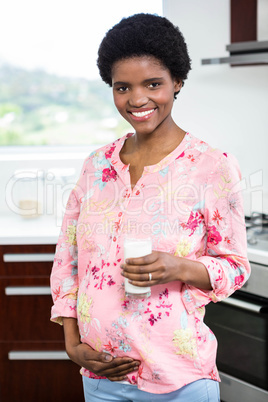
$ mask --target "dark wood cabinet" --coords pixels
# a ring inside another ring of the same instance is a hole
[[[257,0],[231,0],[230,4],[231,26],[231,43],[241,42],[256,41],[257,39]]]
[[[0,402],[45,402],[52,401],[77,402],[84,401],[82,389],[82,380],[78,366],[69,360],[65,352],[62,327],[50,321],[50,314],[52,303],[49,280],[55,248],[55,245],[0,245],[0,304],[1,308],[0,321]]]

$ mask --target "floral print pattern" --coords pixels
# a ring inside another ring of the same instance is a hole
[[[186,328],[188,329],[179,329],[174,331],[174,336],[172,340],[176,351],[176,354],[188,357],[194,360],[197,356],[197,351],[196,340],[193,335],[193,332],[191,328]]]
[[[95,151],[85,160],[80,178],[69,198],[56,251],[51,277],[53,303],[51,320],[62,324],[62,317],[77,317],[81,340],[96,350],[110,353],[114,356],[129,356],[142,361],[139,370],[127,375],[128,382],[147,392],[158,393],[171,392],[190,382],[203,378],[219,379],[216,363],[217,342],[214,335],[204,323],[205,306],[210,302],[220,301],[242,286],[249,276],[250,268],[246,254],[246,240],[241,193],[236,189],[241,176],[236,160],[230,155],[214,149],[204,142],[187,133],[179,146],[156,165],[145,167],[143,174],[133,190],[130,185],[129,166],[122,164],[119,154],[125,141],[131,134]],[[170,253],[178,257],[201,262],[207,269],[212,287],[212,291],[204,291],[179,281],[151,287],[151,297],[144,299],[129,299],[125,295],[120,265],[124,259],[123,243],[126,233],[152,238],[153,249]],[[101,378],[82,367],[81,374],[94,378]],[[187,376],[182,375],[187,369]]]
[[[179,257],[186,257],[189,253],[191,249],[191,244],[189,240],[187,239],[183,239],[177,244],[176,248],[175,255]]]
[[[107,181],[111,180],[115,181],[117,177],[117,174],[114,168],[112,167],[108,168],[106,168],[102,170],[102,181],[105,182],[109,182]]]
[[[88,322],[86,323],[90,323],[91,319],[91,316],[89,312],[90,311],[90,307],[92,304],[92,298],[88,299],[88,297],[86,293],[82,293],[79,298],[78,300],[78,304],[77,311],[79,318],[80,316],[80,321],[83,323]]]
[[[222,238],[220,234],[217,230],[215,226],[213,225],[211,226],[209,226],[208,229],[207,242],[216,245],[222,240]]]
[[[197,357],[197,340],[193,333],[193,329],[188,327],[188,322],[187,313],[185,309],[181,315],[181,328],[174,331],[174,335],[172,341],[175,349],[175,353],[191,359],[195,360]],[[197,318],[198,322],[201,321]]]
[[[67,233],[66,231],[67,238],[66,242],[72,244],[70,245],[74,245],[78,244],[76,242],[76,226],[74,225],[69,225],[67,228]]]

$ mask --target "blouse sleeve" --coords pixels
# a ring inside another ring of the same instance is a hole
[[[80,200],[82,195],[82,191],[78,181],[76,186],[71,192],[67,203],[62,225],[56,248],[55,256],[50,279],[53,302],[51,313],[51,320],[62,325],[63,322],[62,317],[68,317],[77,318],[76,306],[77,304],[78,282],[78,252],[76,238],[76,231],[80,210]]]
[[[249,277],[250,273],[250,266],[247,256],[247,245],[243,206],[243,201],[241,191],[241,173],[236,159],[231,155],[223,154],[218,160],[215,168],[210,174],[205,191],[203,215],[206,228],[206,246],[205,253],[196,260],[204,264],[209,274],[212,290],[208,291],[202,290],[186,284],[184,286],[183,297],[185,306],[190,314],[194,309],[202,307],[211,301],[216,302],[223,300],[242,287]]]

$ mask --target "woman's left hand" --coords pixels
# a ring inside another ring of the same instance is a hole
[[[159,284],[163,284],[177,280],[179,280],[180,276],[180,261],[182,259],[171,254],[164,252],[157,251],[153,251],[152,253],[146,256],[137,258],[131,258],[127,259],[126,263],[121,265],[122,271],[121,275],[128,279],[132,285],[143,287],[152,286]]]

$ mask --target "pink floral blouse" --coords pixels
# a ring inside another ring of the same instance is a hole
[[[239,189],[240,173],[236,160],[230,155],[212,148],[206,143],[187,133],[177,148],[156,165],[146,166],[142,176],[132,191],[130,181],[129,166],[123,164],[119,157],[119,153],[127,136],[97,150],[85,160],[80,178],[70,195],[57,246],[51,278],[51,286],[54,303],[51,320],[62,324],[62,317],[77,317],[82,342],[99,351],[104,351],[115,356],[130,356],[141,361],[139,370],[128,375],[128,381],[142,390],[153,393],[168,393],[202,377],[220,381],[215,363],[217,344],[214,334],[204,323],[205,305],[212,301],[217,302],[227,297],[242,286],[249,277],[250,267],[247,259],[245,227],[241,193]],[[124,291],[124,279],[121,275],[120,264],[123,260],[123,241],[126,234],[153,238],[153,249],[168,252],[178,256],[202,262],[208,270],[213,290],[205,291],[179,281],[153,286],[150,298],[133,300],[126,297]],[[87,377],[101,378],[82,368],[81,373]]]

